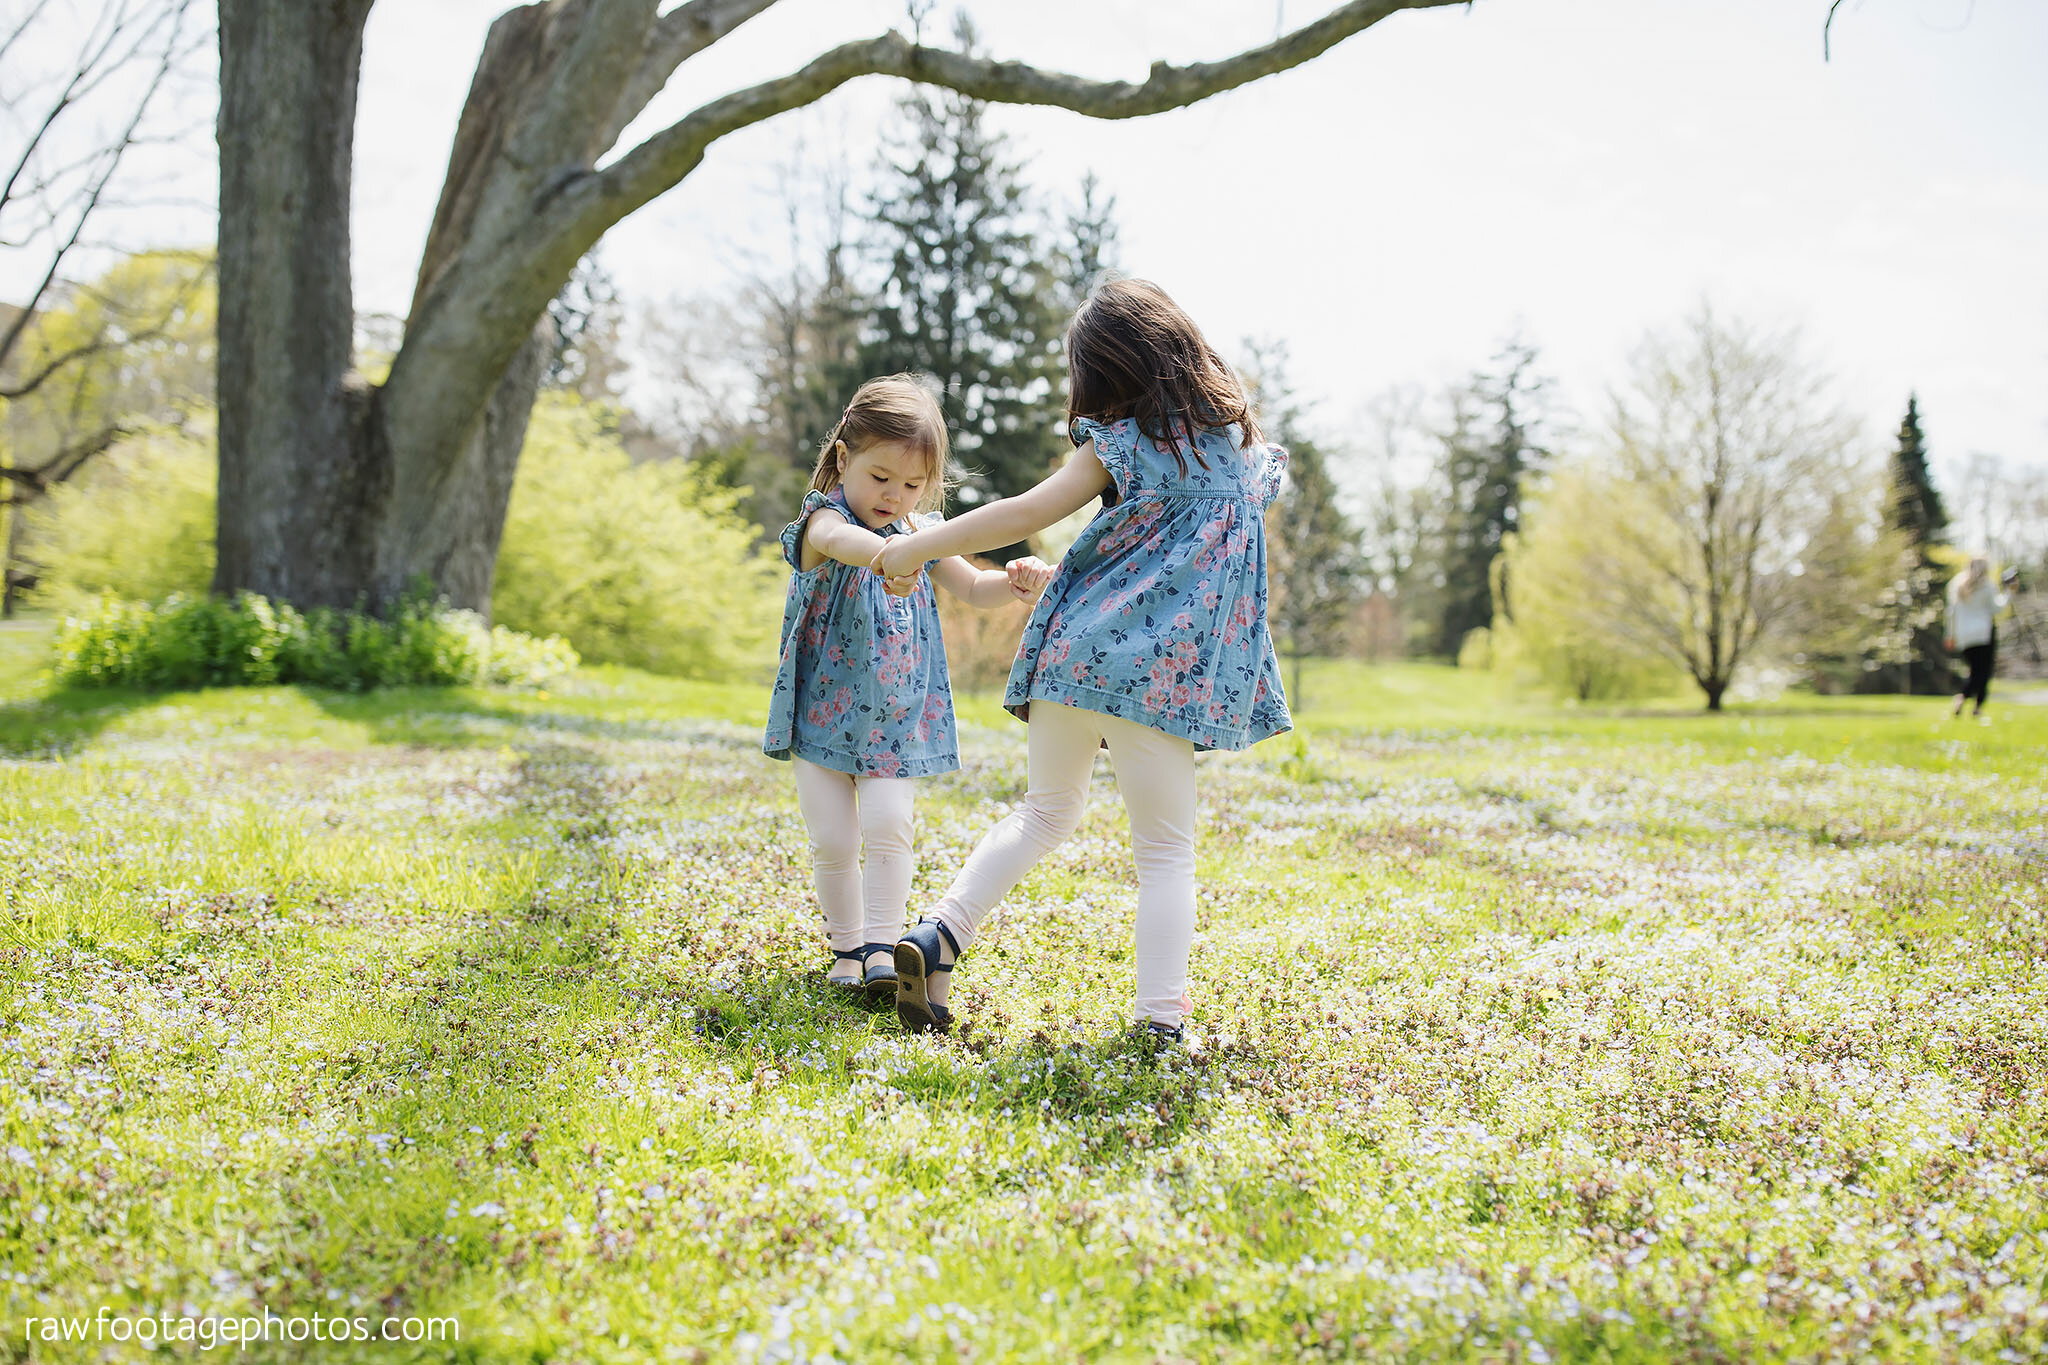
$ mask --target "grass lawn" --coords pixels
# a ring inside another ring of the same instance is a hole
[[[1129,842],[1106,769],[1083,830],[1020,886],[957,980],[965,1032],[931,1040],[829,996],[790,773],[757,752],[765,691],[587,669],[548,695],[424,690],[355,697],[285,687],[170,696],[46,694],[47,625],[0,634],[0,1360],[135,1359],[132,1344],[38,1341],[31,1317],[456,1318],[460,1342],[228,1345],[243,1361],[1052,1360],[1378,1359],[1508,1361],[2041,1360],[2048,1346],[2048,708],[1995,704],[1990,725],[1950,721],[1940,700],[1790,698],[1707,717],[1685,707],[1567,708],[1501,699],[1485,679],[1427,666],[1312,668],[1302,734],[1203,762],[1194,1051],[1154,1061],[1118,1040],[1131,989]],[[982,697],[962,704],[964,772],[923,784],[916,906],[933,897],[1024,779],[1022,729]]]

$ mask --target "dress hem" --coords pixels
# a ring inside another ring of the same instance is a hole
[[[819,750],[810,745],[793,745],[774,748],[764,745],[763,752],[769,758],[780,761],[789,761],[799,757],[817,766],[855,776],[915,778],[939,775],[960,770],[960,765],[957,752],[917,759],[899,759],[897,771],[884,773],[862,766],[864,756],[841,751]]]
[[[1220,750],[1241,751],[1259,742],[1292,729],[1291,719],[1267,729],[1251,725],[1233,728],[1218,726],[1150,710],[1126,695],[1079,684],[1062,683],[1033,677],[1021,695],[1014,685],[1006,691],[1003,707],[1026,723],[1029,704],[1036,700],[1068,705],[1144,725],[1169,735],[1191,741],[1198,751]]]

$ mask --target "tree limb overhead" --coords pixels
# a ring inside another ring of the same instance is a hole
[[[1468,0],[1351,0],[1326,16],[1268,43],[1223,60],[1178,67],[1157,61],[1143,83],[1091,80],[1018,62],[998,62],[961,53],[916,46],[896,32],[832,49],[796,72],[714,100],[643,143],[602,173],[602,192],[614,221],[679,182],[699,161],[710,144],[729,133],[810,102],[860,75],[882,74],[942,87],[988,102],[1051,105],[1096,118],[1119,119],[1144,116],[1178,108],[1302,64],[1396,12],[1464,4]]]

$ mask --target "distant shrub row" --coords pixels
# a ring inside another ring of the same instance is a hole
[[[60,684],[78,687],[128,686],[155,689],[299,683],[352,691],[391,686],[476,684],[532,686],[578,665],[577,652],[557,637],[541,639],[502,627],[488,627],[476,613],[448,609],[423,599],[408,599],[388,620],[353,611],[317,609],[305,613],[247,592],[233,601],[173,594],[158,605],[109,597],[67,617],[58,637],[56,670]]]

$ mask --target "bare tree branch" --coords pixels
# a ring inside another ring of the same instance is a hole
[[[87,462],[127,437],[138,433],[140,428],[131,424],[118,423],[103,427],[85,437],[61,447],[42,463],[33,466],[13,467],[0,464],[0,480],[11,480],[19,489],[10,501],[12,505],[25,505],[47,494],[50,488],[71,477]]]
[[[0,192],[0,209],[4,209],[35,150],[60,113],[100,80],[125,66],[154,41],[159,26],[167,19],[171,26],[148,80],[136,98],[131,116],[114,142],[105,151],[105,165],[91,181],[68,238],[56,249],[43,276],[28,299],[0,337],[0,366],[4,366],[59,274],[66,256],[77,246],[92,215],[119,168],[123,154],[134,141],[151,104],[177,63],[189,53],[178,40],[192,0],[172,0],[145,27],[125,56],[95,76],[93,70],[117,40],[128,17],[125,0],[96,50],[89,41],[90,56],[84,57],[55,104],[33,136]]]
[[[117,351],[163,339],[171,335],[170,327],[177,314],[192,301],[201,283],[211,272],[195,271],[184,283],[156,320],[138,331],[103,329],[100,334],[49,359],[25,379],[0,383],[0,400],[17,400],[36,391],[60,370],[76,361],[111,351]]]
[[[18,24],[0,40],[0,61],[4,59],[15,43],[35,22],[47,7],[48,0],[36,0],[26,7]]]
[[[717,138],[814,100],[859,75],[884,74],[951,89],[986,101],[1053,105],[1098,118],[1131,118],[1176,108],[1309,61],[1343,40],[1402,10],[1447,7],[1467,0],[1350,0],[1332,13],[1274,41],[1222,61],[1178,67],[1156,62],[1145,82],[1100,81],[916,46],[897,32],[833,49],[793,74],[714,100],[601,170],[505,157],[529,172],[482,190],[447,191],[429,242],[405,342],[378,397],[385,420],[439,460],[453,460],[482,403],[575,263],[617,221],[683,179]],[[536,13],[518,9],[497,21],[478,75],[493,63],[492,47],[513,41],[509,26]],[[752,6],[726,0],[698,12],[737,25]],[[646,0],[589,0],[624,14]],[[419,486],[430,494],[441,473],[422,467]],[[631,25],[606,26],[592,41],[608,43]],[[474,97],[464,119],[485,116]],[[451,168],[451,183],[472,174],[466,168]]]
[[[607,149],[624,129],[642,111],[684,61],[711,46],[751,18],[772,7],[779,0],[691,0],[657,20],[642,60],[623,86],[616,107],[602,133],[602,142]]]
[[[1092,117],[1111,119],[1138,117],[1176,109],[1306,62],[1396,12],[1467,3],[1463,0],[1352,0],[1322,18],[1272,42],[1221,61],[1178,67],[1156,61],[1144,83],[1095,81],[1014,62],[997,62],[957,52],[918,47],[896,32],[832,49],[795,73],[714,100],[642,144],[601,173],[602,197],[611,222],[679,182],[700,160],[711,143],[736,130],[813,101],[846,82],[863,75],[884,74],[947,88],[984,101],[1057,106]]]

